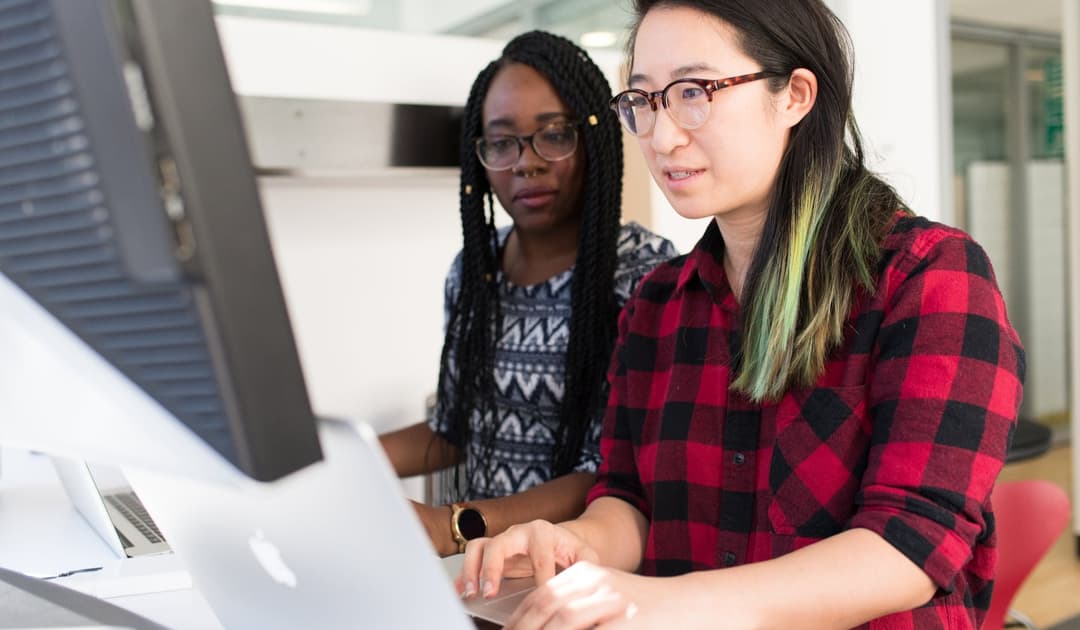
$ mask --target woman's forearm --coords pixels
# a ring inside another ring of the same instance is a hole
[[[649,523],[643,514],[627,502],[617,498],[603,497],[592,502],[586,511],[578,519],[560,524],[579,536],[598,554],[600,564],[631,572],[636,571],[640,565],[643,557]]]
[[[584,507],[585,495],[595,479],[592,473],[571,473],[519,493],[499,498],[471,501],[467,503],[481,512],[487,524],[486,536],[491,537],[502,533],[511,526],[536,520],[559,521],[570,519],[580,514]],[[448,507],[418,506],[417,510],[439,555],[450,555],[457,552],[458,546],[452,533],[451,523],[452,511]]]
[[[700,621],[727,617],[749,620],[748,626],[759,628],[850,628],[887,614],[915,608],[930,600],[937,589],[930,578],[917,566],[877,534],[866,529],[853,529],[776,559],[734,568],[689,574],[676,579],[683,582],[676,591],[688,598],[679,606],[689,614],[687,628],[698,626],[693,623],[694,614]]]
[[[380,442],[398,476],[404,478],[444,469],[458,463],[461,459],[460,450],[433,432],[425,421],[380,436]]]
[[[580,515],[585,506],[585,496],[596,478],[592,473],[576,472],[559,477],[520,493],[496,499],[480,500],[469,503],[482,512],[487,522],[487,536],[493,536],[503,532],[512,525],[538,519],[556,522],[572,519]]]

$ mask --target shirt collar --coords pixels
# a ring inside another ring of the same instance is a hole
[[[688,256],[677,280],[676,290],[681,291],[692,281],[696,279],[700,281],[715,303],[719,306],[732,310],[737,308],[723,265],[724,241],[715,220],[710,220],[706,231]]]

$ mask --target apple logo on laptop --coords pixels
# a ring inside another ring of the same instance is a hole
[[[278,548],[273,543],[266,539],[262,530],[258,529],[253,536],[249,537],[248,542],[253,554],[263,568],[275,582],[291,588],[296,588],[298,581],[296,575],[286,564]]]

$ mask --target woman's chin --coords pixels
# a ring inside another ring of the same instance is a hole
[[[708,209],[703,209],[699,207],[682,207],[674,205],[672,207],[679,216],[685,219],[692,220],[698,220],[712,218],[714,217],[716,213]]]

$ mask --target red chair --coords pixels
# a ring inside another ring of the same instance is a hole
[[[1027,629],[1035,626],[1023,615],[1009,608],[1020,586],[1061,534],[1069,522],[1070,506],[1068,497],[1060,487],[1046,480],[1032,479],[998,483],[991,495],[997,530],[998,561],[993,594],[983,630],[999,630],[1005,627],[1006,618],[1012,618]]]

